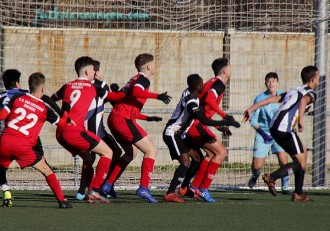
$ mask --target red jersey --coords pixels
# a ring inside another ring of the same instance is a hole
[[[8,105],[3,108],[9,113],[6,119],[6,125],[0,140],[4,140],[11,142],[16,143],[20,146],[24,145],[35,146],[39,135],[43,125],[46,120],[53,124],[55,124],[59,121],[59,117],[53,112],[53,110],[46,106],[42,100],[30,94],[23,95],[17,95],[12,98],[8,104]]]
[[[97,90],[93,84],[88,79],[84,78],[77,78],[77,79],[66,84],[61,87],[55,94],[52,98],[58,100],[62,99],[63,102],[70,104],[71,108],[67,116],[74,121],[76,125],[76,128],[80,129],[84,129],[84,121],[88,112],[88,110],[92,102],[98,94]],[[65,127],[68,128],[75,128],[75,126]]]
[[[205,115],[207,118],[211,118],[216,112],[223,117],[225,117],[225,112],[220,109],[219,106],[221,102],[226,87],[223,83],[220,76],[216,76],[205,83],[204,86],[203,92],[198,96],[200,99],[201,105],[205,107]],[[213,107],[209,104],[208,100],[209,100],[213,101]],[[214,110],[214,106],[216,109],[218,110]]]
[[[143,107],[148,98],[157,98],[157,94],[149,92],[150,83],[149,79],[145,77],[142,73],[139,73],[128,81],[124,87],[124,91],[126,92],[126,96],[122,99],[118,101],[117,101],[111,112],[112,114],[121,116],[130,119],[136,119]],[[137,97],[132,94],[134,88],[138,88],[142,89],[145,93],[146,97]]]

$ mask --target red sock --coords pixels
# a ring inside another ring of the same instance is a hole
[[[217,171],[220,166],[221,165],[212,161],[211,160],[206,170],[202,183],[200,187],[202,189],[208,189],[210,185],[211,184],[214,177],[217,172]]]
[[[198,188],[201,184],[203,180],[206,170],[209,164],[209,162],[207,160],[203,159],[198,170],[194,179],[192,183],[192,186]]]
[[[127,161],[123,159],[119,159],[117,163],[113,169],[113,170],[110,175],[108,181],[112,186],[119,177],[125,169],[129,163],[128,161],[127,163]]]
[[[96,169],[95,177],[91,184],[91,188],[99,189],[103,183],[105,179],[107,176],[109,169],[110,164],[112,160],[109,158],[102,156],[99,161],[97,166]]]
[[[141,177],[140,186],[142,186],[146,188],[148,188],[151,178],[152,172],[153,174],[153,169],[155,161],[154,159],[148,158],[144,158],[142,163],[141,170]]]
[[[47,182],[49,186],[52,190],[55,195],[55,196],[58,201],[65,200],[64,195],[59,182],[57,179],[55,174],[53,173],[45,177]]]

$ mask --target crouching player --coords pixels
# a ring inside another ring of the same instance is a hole
[[[163,199],[166,202],[176,202],[183,203],[184,201],[175,194],[175,191],[185,177],[191,164],[190,158],[195,162],[200,162],[200,156],[194,151],[186,146],[182,138],[191,125],[195,118],[197,119],[203,124],[207,126],[228,126],[233,125],[237,122],[224,120],[220,121],[209,120],[200,109],[199,106],[199,101],[198,94],[203,93],[203,79],[197,74],[192,74],[187,77],[188,88],[183,91],[179,102],[176,108],[166,126],[163,133],[163,139],[169,149],[172,160],[177,159],[181,165],[176,169],[167,192]]]
[[[0,112],[0,120],[6,119],[6,125],[0,140],[0,167],[3,168],[8,169],[12,161],[15,159],[22,169],[30,165],[44,175],[48,184],[54,193],[59,204],[59,208],[72,208],[71,204],[66,200],[63,193],[59,182],[54,173],[46,162],[45,157],[41,155],[36,148],[38,136],[44,123],[46,120],[59,127],[70,126],[71,124],[66,125],[67,117],[67,113],[60,119],[50,108],[45,105],[41,99],[44,93],[44,88],[45,78],[43,74],[39,73],[35,73],[30,76],[28,81],[29,83],[30,94],[18,94],[12,97],[7,106],[4,107]],[[0,182],[1,186],[4,182]]]

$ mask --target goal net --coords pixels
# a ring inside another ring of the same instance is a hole
[[[157,72],[151,80],[151,92],[166,92],[174,98],[168,106],[154,100],[149,100],[143,110],[143,114],[163,116],[163,122],[138,122],[144,127],[159,150],[151,186],[155,188],[163,188],[167,186],[177,165],[171,159],[167,148],[162,139],[162,132],[182,93],[186,86],[186,77],[190,74],[199,73],[205,81],[213,77],[211,66],[213,60],[220,57],[226,57],[231,61],[232,75],[220,107],[240,121],[244,110],[252,104],[255,97],[265,90],[264,78],[267,73],[273,71],[279,74],[281,91],[301,85],[300,74],[302,67],[314,64],[315,54],[315,42],[316,8],[314,1],[306,0],[266,1],[253,1],[229,0],[225,1],[153,0],[122,1],[84,0],[66,0],[44,1],[22,0],[12,1],[6,0],[0,2],[0,72],[10,68],[16,68],[22,72],[22,86],[27,89],[27,79],[30,74],[37,71],[44,73],[46,77],[46,94],[51,95],[65,83],[76,78],[73,63],[79,56],[88,55],[101,62],[101,68],[105,74],[105,80],[109,83],[117,83],[122,87],[135,72],[134,59],[139,53],[154,53]],[[213,182],[213,187],[226,188],[246,188],[251,172],[252,150],[255,132],[248,123],[237,129],[233,128],[231,137],[225,137],[217,131],[213,130],[228,149],[228,155],[218,172]],[[79,185],[81,160],[75,159],[58,144],[55,138],[55,128],[47,124],[43,129],[41,135],[46,157],[60,180],[63,187],[67,189],[76,189]],[[37,189],[45,186],[44,178],[31,169],[20,170],[14,162],[9,171],[8,178],[13,187],[19,189]],[[313,161],[321,161],[313,159],[313,147],[318,141],[313,135],[315,122],[311,114],[305,118],[305,130],[301,135],[302,142],[310,149],[305,186],[312,186],[312,173]],[[115,185],[122,188],[133,188],[139,184],[142,155],[140,152],[137,158],[129,165],[127,170]],[[270,155],[267,159],[262,171],[269,172],[279,167],[275,155]],[[112,107],[106,105],[105,120]],[[329,105],[323,105],[327,113],[329,121]],[[260,178],[256,187],[264,187]],[[329,144],[326,145],[326,155],[329,156]],[[295,186],[292,178],[289,186]],[[323,184],[329,187],[329,179]],[[329,124],[325,130],[329,133]],[[325,96],[329,99],[329,93]]]

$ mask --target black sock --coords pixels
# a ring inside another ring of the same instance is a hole
[[[174,175],[170,183],[170,185],[166,194],[174,193],[178,185],[180,185],[187,172],[188,168],[186,166],[182,165],[180,165],[175,171]]]
[[[303,189],[302,191],[304,179],[305,173],[306,172],[302,170],[300,171],[295,173],[295,192],[299,195],[301,195],[303,191]]]
[[[181,189],[182,188],[188,187],[192,178],[194,178],[199,167],[200,163],[200,162],[191,161],[191,164],[183,181],[181,185]]]
[[[4,184],[7,184],[6,174],[7,168],[6,168],[2,166],[0,166],[0,186]]]
[[[279,178],[281,178],[288,175],[292,175],[294,173],[301,171],[302,168],[301,167],[300,163],[296,161],[289,163],[281,167],[277,170],[274,172],[270,174],[271,179],[275,180],[275,181]]]

